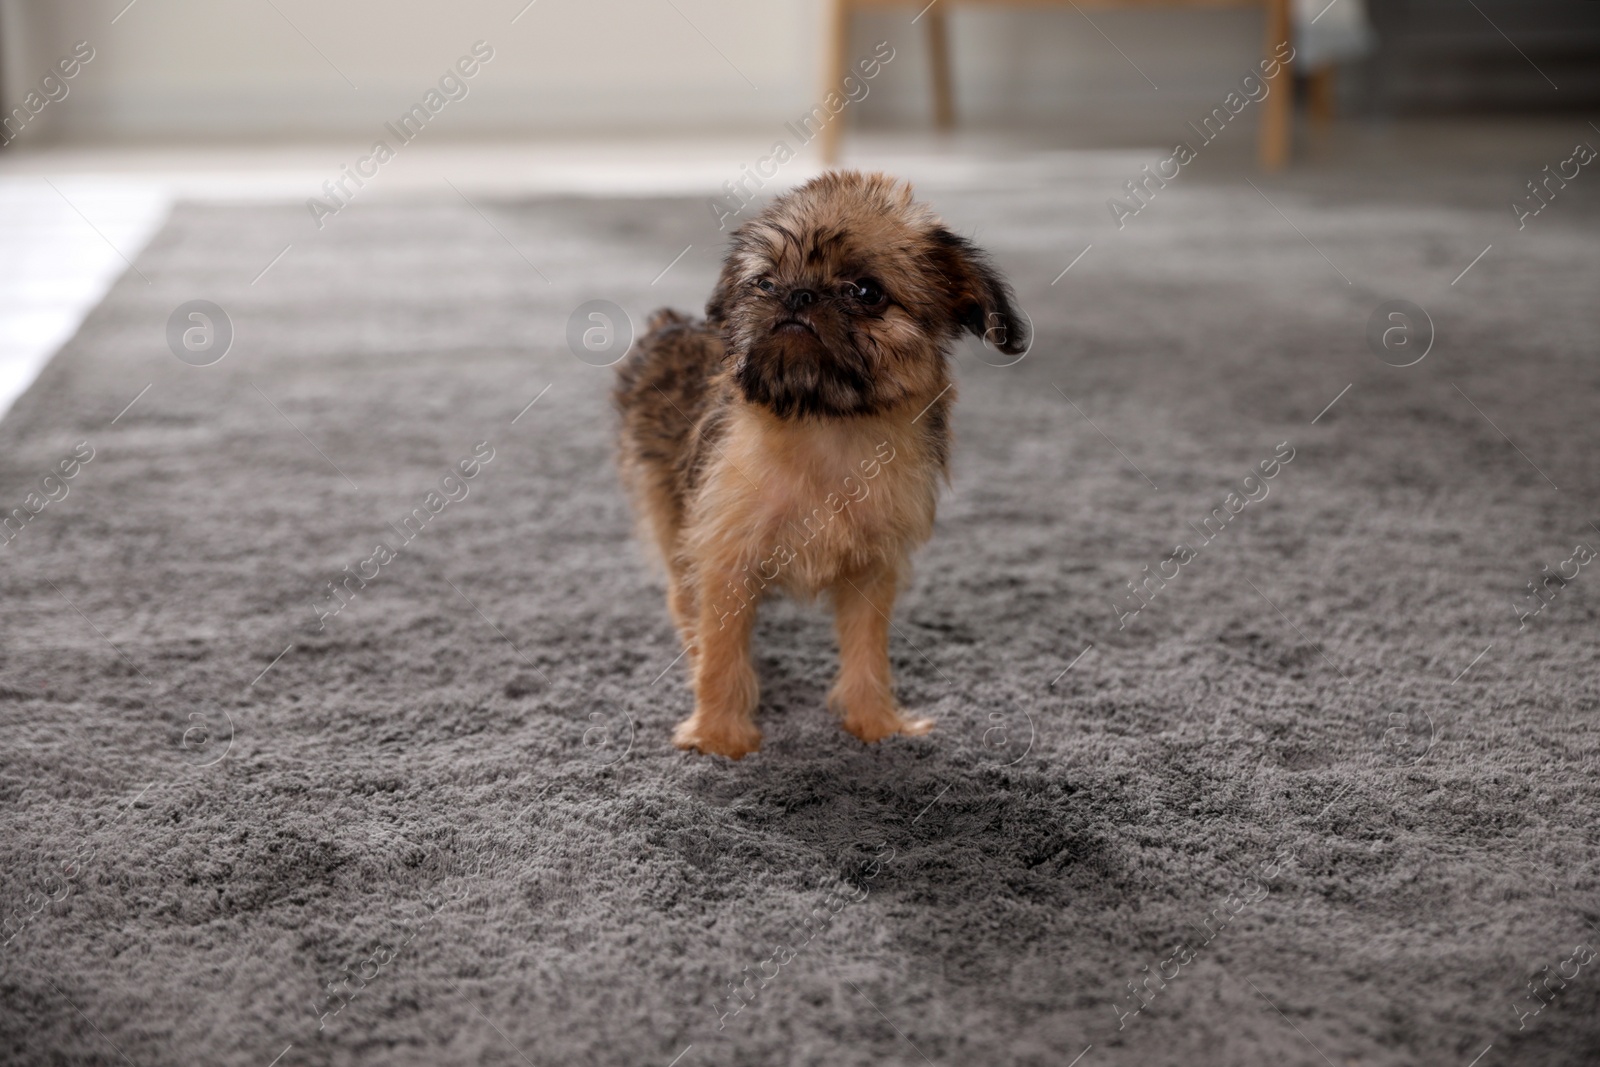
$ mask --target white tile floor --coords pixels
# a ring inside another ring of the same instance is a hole
[[[0,177],[0,217],[6,220],[0,231],[0,416],[29,384],[59,346],[71,336],[84,317],[158,229],[170,206],[170,196],[152,184],[83,176],[51,177]]]

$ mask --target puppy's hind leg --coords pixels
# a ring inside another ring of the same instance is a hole
[[[891,616],[896,592],[896,571],[885,565],[879,569],[842,577],[832,590],[840,652],[840,672],[828,699],[829,707],[842,716],[844,728],[868,744],[898,733],[917,735],[928,732],[934,724],[929,719],[906,719],[895,701],[888,649]]]
[[[696,708],[692,715],[677,726],[673,739],[676,746],[737,759],[760,748],[761,734],[753,721],[759,698],[759,684],[750,660],[749,645],[755,619],[755,603],[750,603],[731,613],[720,609],[706,591],[717,587],[707,581],[698,596],[694,665]]]
[[[683,557],[679,543],[682,523],[681,509],[670,487],[658,487],[644,496],[643,502],[666,572],[668,610],[691,664],[695,658],[695,637],[697,618],[697,598],[688,561]]]

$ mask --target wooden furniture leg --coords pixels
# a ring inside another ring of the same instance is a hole
[[[1293,76],[1290,63],[1283,63],[1274,78],[1267,81],[1271,91],[1263,103],[1258,142],[1259,158],[1263,168],[1270,171],[1279,169],[1288,161],[1292,131],[1293,105]],[[1267,59],[1274,59],[1276,51],[1283,42],[1291,41],[1292,33],[1288,0],[1266,0],[1266,28],[1264,50]]]
[[[1308,90],[1308,110],[1313,123],[1319,127],[1326,127],[1333,121],[1336,109],[1336,67],[1331,63],[1327,63],[1310,72],[1307,80]]]
[[[954,124],[954,112],[947,24],[946,15],[943,9],[935,7],[929,9],[923,16],[927,21],[935,123],[940,130],[950,130]]]
[[[819,100],[825,99],[830,92],[843,92],[841,86],[847,70],[849,39],[852,9],[851,0],[827,0],[827,21],[824,46],[826,52],[823,83]],[[838,160],[839,143],[846,114],[849,109],[845,108],[823,127],[820,138],[820,150],[824,166],[834,166]]]

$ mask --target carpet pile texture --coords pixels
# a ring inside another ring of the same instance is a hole
[[[1585,1064],[1600,1056],[1600,778],[1599,573],[1578,549],[1600,550],[1595,198],[1571,195],[1519,233],[1496,181],[1442,174],[1430,186],[1184,179],[1116,229],[1104,204],[1128,175],[1110,170],[1005,188],[922,190],[1012,278],[1037,336],[1017,365],[971,344],[959,351],[954,480],[895,618],[894,660],[903,703],[938,722],[930,736],[863,747],[823,709],[836,658],[826,614],[787,602],[764,609],[756,640],[766,747],[739,763],[679,753],[668,736],[691,703],[664,601],[612,468],[611,370],[573,357],[567,319],[585,300],[615,300],[639,325],[654,306],[701,307],[724,240],[702,200],[372,200],[313,228],[300,205],[184,205],[0,425],[0,506],[48,501],[0,551],[0,906],[0,1061],[23,1064],[1082,1064],[1460,1064]],[[224,359],[195,367],[168,350],[168,317],[196,298],[220,304],[234,334]],[[1418,363],[1428,326],[1405,319],[1413,347],[1373,350],[1368,321],[1391,298],[1425,308],[1434,338]],[[345,603],[329,593],[382,544],[393,554]]]

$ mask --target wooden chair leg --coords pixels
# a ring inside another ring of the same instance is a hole
[[[1259,159],[1263,169],[1278,170],[1288,162],[1292,132],[1294,79],[1289,63],[1282,63],[1275,77],[1267,81],[1271,91],[1263,103],[1258,142]],[[1265,0],[1267,17],[1264,50],[1268,59],[1275,59],[1275,53],[1282,43],[1291,40],[1292,32],[1288,0]]]
[[[1329,62],[1312,71],[1308,77],[1308,110],[1313,123],[1320,128],[1325,128],[1334,120],[1336,109],[1336,90],[1337,86],[1336,67]]]
[[[823,84],[820,99],[825,99],[828,93],[839,93],[847,69],[851,12],[851,0],[828,0]],[[842,128],[849,108],[845,108],[822,128],[820,139],[820,150],[823,164],[830,167],[837,163]]]
[[[932,79],[933,107],[936,126],[942,130],[948,130],[954,126],[954,110],[946,14],[942,9],[932,8],[925,13],[928,29],[930,67]]]

